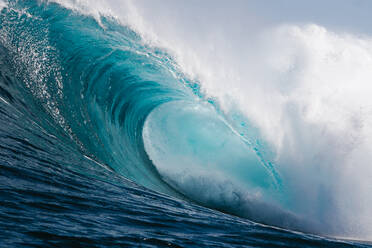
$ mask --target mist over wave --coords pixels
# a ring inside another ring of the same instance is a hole
[[[87,155],[137,183],[157,191],[258,222],[288,229],[318,234],[351,238],[370,239],[372,232],[371,198],[372,178],[371,156],[372,128],[372,85],[372,38],[360,30],[344,29],[316,21],[272,20],[256,10],[262,8],[256,1],[235,1],[231,3],[155,1],[57,1],[30,3],[0,2],[0,9],[4,8],[0,41],[14,58],[13,63],[18,69],[17,74],[31,94],[62,129]],[[31,26],[31,31],[23,22],[11,23],[12,18],[20,18]],[[55,3],[65,6],[67,10],[60,10]],[[51,18],[56,9],[62,13]],[[208,11],[208,6],[213,4],[213,11]],[[22,34],[24,38],[19,40],[17,34]]]

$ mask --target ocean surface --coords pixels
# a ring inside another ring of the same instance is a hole
[[[329,170],[305,170],[294,175],[282,163],[295,161],[288,155],[286,160],[278,159],[277,151],[260,129],[260,124],[234,104],[228,109],[218,94],[210,93],[203,84],[205,77],[192,76],[171,49],[153,42],[141,31],[147,25],[139,26],[102,11],[95,13],[79,1],[30,1],[0,1],[0,247],[370,247],[369,240],[369,218],[364,210],[353,205],[359,198],[350,190],[350,204],[346,206],[339,200],[336,182],[330,183]],[[304,179],[308,172],[315,174],[314,180]],[[305,158],[297,161],[306,165],[309,160]],[[356,214],[351,221],[349,209]],[[295,187],[301,180],[305,187]],[[321,154],[316,158],[328,162]],[[321,135],[328,136],[323,126]],[[365,188],[354,185],[358,192]],[[130,20],[136,15],[125,15]],[[306,128],[317,129],[315,124]],[[370,209],[366,201],[362,206]]]

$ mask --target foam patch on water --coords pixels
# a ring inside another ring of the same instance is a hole
[[[6,3],[2,0],[0,0],[0,10],[1,10],[6,7],[7,7],[7,3]]]

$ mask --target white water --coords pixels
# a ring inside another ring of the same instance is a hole
[[[8,5],[2,0],[0,0],[0,11]]]
[[[233,110],[239,109],[260,131],[262,136],[271,146],[275,155],[275,163],[288,192],[292,211],[310,220],[320,221],[340,235],[356,238],[372,239],[372,201],[371,197],[372,189],[372,81],[372,39],[365,13],[370,5],[366,0],[348,4],[335,1],[323,3],[316,1],[303,7],[293,1],[284,1],[283,6],[265,6],[257,1],[236,1],[225,3],[190,1],[179,2],[169,1],[63,1],[64,5],[98,17],[102,14],[115,16],[142,34],[148,43],[165,48],[173,55],[184,72],[200,81],[205,93],[218,99],[227,116]],[[193,170],[189,177],[198,178],[198,170]],[[174,166],[174,175],[183,170]]]

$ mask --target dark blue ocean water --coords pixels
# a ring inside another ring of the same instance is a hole
[[[203,201],[191,194],[179,191],[176,186],[162,177],[152,163],[146,151],[142,134],[146,119],[159,106],[170,102],[172,107],[164,110],[167,115],[177,112],[186,113],[180,123],[198,123],[192,130],[203,127],[208,121],[203,116],[193,119],[187,106],[193,106],[204,97],[199,90],[198,83],[188,79],[179,71],[169,55],[160,49],[148,47],[134,31],[110,18],[102,18],[100,23],[95,19],[64,8],[59,5],[36,1],[10,1],[0,15],[0,247],[369,247],[367,243],[333,239],[261,225],[233,215],[243,216],[227,202]],[[251,218],[270,224],[271,214],[256,216]],[[272,223],[286,227],[286,216]],[[267,178],[269,173],[259,171],[257,175]],[[215,105],[211,99],[204,99],[208,104]],[[214,113],[206,107],[207,116]],[[302,224],[297,222],[293,226],[297,229]],[[194,147],[204,147],[199,142]],[[257,184],[264,184],[259,179]]]

